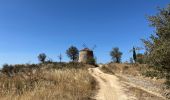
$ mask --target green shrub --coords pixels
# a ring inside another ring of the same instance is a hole
[[[163,73],[167,73],[166,76],[170,76],[169,74],[170,72],[170,3],[167,8],[165,8],[159,9],[159,13],[155,15],[151,16],[148,17],[149,22],[150,20],[150,25],[155,28],[155,34],[152,34],[150,37],[150,39],[142,40],[144,43],[146,48],[147,54],[147,59],[148,63],[155,66],[156,68],[154,69],[156,69]],[[170,81],[170,77],[166,77],[168,82],[169,79]]]
[[[74,62],[76,62],[78,60],[79,50],[76,48],[78,47],[72,46],[69,48],[68,49],[66,52],[67,56]]]
[[[96,60],[94,58],[90,58],[88,59],[87,60],[87,64],[94,65],[96,65]]]

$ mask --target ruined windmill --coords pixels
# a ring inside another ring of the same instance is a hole
[[[80,50],[79,55],[79,62],[84,63],[88,63],[86,62],[90,59],[94,59],[94,55],[93,51],[96,47],[96,45],[93,45],[95,46],[91,49],[89,49],[84,43],[83,45],[84,49]]]

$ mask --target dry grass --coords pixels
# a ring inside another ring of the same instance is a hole
[[[157,96],[149,93],[147,91],[152,91],[153,93],[156,93],[156,94],[162,95],[163,97],[168,97],[163,94],[166,94],[167,92],[165,92],[165,90],[167,91],[170,91],[167,89],[164,88],[166,86],[164,85],[165,79],[161,77],[159,78],[156,77],[156,75],[159,76],[160,74],[157,73],[150,73],[149,71],[154,71],[154,69],[152,67],[149,67],[150,66],[144,65],[144,64],[116,64],[116,63],[110,63],[110,64],[107,64],[102,67],[101,67],[101,69],[103,72],[106,72],[110,74],[114,73],[116,76],[119,77],[120,80],[123,82],[126,82],[130,84],[133,84],[134,86],[126,86],[126,88],[128,87],[127,93],[130,93],[130,95],[132,95],[138,99],[140,100],[163,100]],[[147,90],[147,91],[145,91],[139,88],[138,87],[141,87],[144,88],[145,90]],[[138,86],[138,87],[134,87],[134,86]],[[146,76],[149,76],[149,77],[146,77]]]
[[[132,96],[136,98],[138,99],[136,100],[165,100],[162,98],[149,93],[146,91],[142,90],[142,89],[130,86],[126,86],[127,89],[126,92],[127,95]]]
[[[114,74],[114,71],[111,67],[103,66],[100,68],[104,73],[110,74]]]
[[[144,64],[123,64],[111,63],[106,65],[105,64],[104,69],[102,66],[101,70],[114,73],[120,74],[124,74],[136,76],[141,76],[142,75],[149,70],[151,70],[153,69],[148,66]]]
[[[0,100],[90,100],[90,97],[92,97],[95,89],[95,85],[96,83],[91,75],[89,74],[87,69],[83,68],[65,68],[57,69],[46,67],[47,68],[32,69],[31,71],[27,72],[21,72],[12,77],[9,77],[5,75],[4,76],[0,76]]]

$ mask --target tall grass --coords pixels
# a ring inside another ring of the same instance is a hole
[[[12,77],[9,77],[5,75],[1,76],[0,77],[0,100],[89,100],[93,96],[93,92],[95,88],[95,82],[93,78],[88,72],[89,71],[85,68],[65,68],[57,69],[46,67],[43,68],[33,69],[31,71],[25,72],[19,72]]]

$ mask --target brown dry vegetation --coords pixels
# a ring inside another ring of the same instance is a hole
[[[89,74],[87,68],[74,68],[74,66],[70,67],[67,67],[57,66],[57,68],[55,64],[44,64],[46,65],[41,65],[40,68],[30,68],[32,69],[26,68],[29,70],[23,69],[26,71],[22,71],[15,73],[14,77],[10,77],[6,75],[0,75],[0,100],[90,100],[90,99],[94,94],[95,87],[96,83],[92,76]]]
[[[167,86],[164,84],[165,80],[165,79],[162,75],[161,77],[161,73],[157,73],[156,70],[154,73],[150,73],[154,71],[154,69],[153,68],[148,66],[144,64],[121,64],[112,63],[108,64],[102,66],[104,67],[99,68],[104,72],[105,72],[109,74],[113,74],[116,75],[125,86],[127,89],[127,93],[129,93],[134,96],[140,100],[163,100],[159,97],[165,97],[169,98],[169,89],[165,88]],[[149,93],[148,93],[149,91],[154,93],[155,94]],[[156,98],[158,99],[155,99]]]
[[[102,67],[101,66],[101,70],[103,70],[105,72],[112,74],[114,73],[127,75],[138,76],[140,76],[147,77],[160,79],[165,78],[163,74],[164,73],[161,73],[153,69],[154,68],[145,64],[120,64],[114,63],[110,63],[108,64],[107,64]]]

